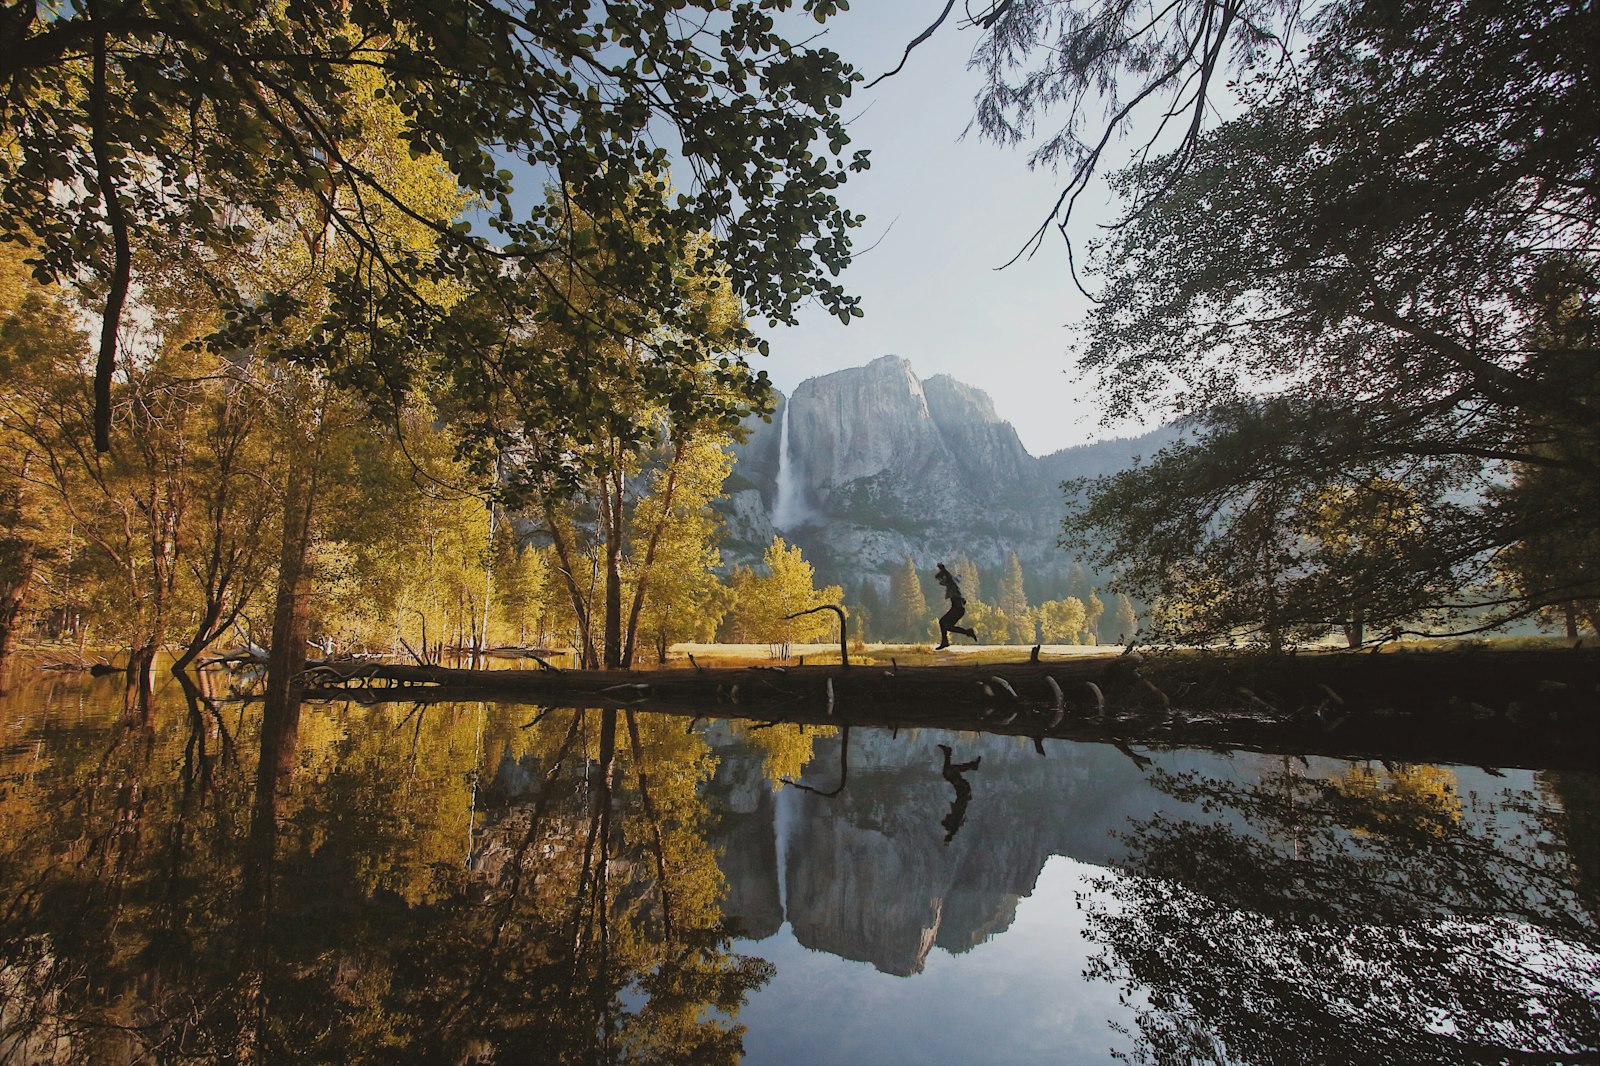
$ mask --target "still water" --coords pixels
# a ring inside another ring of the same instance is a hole
[[[115,680],[36,677],[0,700],[0,1063],[258,1062],[931,1064],[1595,1062],[1600,1032],[1600,783],[1593,774],[1136,748],[913,729],[840,729],[508,704],[310,704],[264,726],[261,703],[229,697],[219,676],[186,688],[167,681],[150,707],[129,709]]]

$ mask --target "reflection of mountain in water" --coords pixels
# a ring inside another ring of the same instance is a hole
[[[712,788],[712,827],[709,834],[719,853],[718,863],[728,884],[722,911],[742,935],[761,940],[776,933],[782,925],[783,913],[777,876],[776,819],[776,796],[759,752],[735,741],[724,723],[718,722],[707,729],[706,738],[719,753],[719,762]]]
[[[721,762],[709,790],[728,889],[725,913],[757,940],[775,933],[787,917],[800,944],[902,975],[920,972],[933,945],[954,953],[964,952],[1010,926],[1018,900],[1030,894],[1048,857],[1062,855],[1096,865],[1116,864],[1122,847],[1113,834],[1126,828],[1128,820],[1180,805],[1149,787],[1135,763],[1111,745],[1051,744],[1042,758],[1025,738],[922,732],[856,731],[850,739],[848,786],[833,798],[788,789],[774,798],[757,754],[725,737],[711,737]],[[940,742],[950,744],[958,763],[982,758],[981,766],[965,774],[973,795],[963,824],[947,845],[942,824],[956,794],[941,773]],[[837,785],[841,740],[820,740],[806,779],[823,789]],[[1160,761],[1179,770],[1185,753],[1172,753]],[[779,847],[787,882],[779,891]]]

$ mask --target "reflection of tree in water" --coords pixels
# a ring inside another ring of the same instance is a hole
[[[1325,780],[1296,773],[1285,771],[1251,784],[1158,772],[1153,783],[1175,797],[1201,805],[1206,821],[1152,817],[1128,833],[1128,871],[1098,879],[1105,896],[1089,902],[1089,933],[1105,950],[1092,962],[1091,975],[1121,983],[1137,1009],[1136,1060],[1158,1063],[1471,1063],[1591,1061],[1600,1038],[1600,927],[1575,890],[1565,852],[1550,839],[1514,839],[1485,817],[1468,818],[1435,769],[1404,767],[1382,776],[1360,767]]]
[[[1583,907],[1596,921],[1600,921],[1600,775],[1563,772],[1551,772],[1541,775],[1541,785],[1548,790],[1551,803],[1560,811],[1552,820],[1554,833],[1563,843]]]
[[[144,1060],[346,1062],[733,1062],[743,1033],[734,1020],[747,994],[770,976],[767,963],[730,954],[719,908],[722,882],[704,835],[705,811],[694,790],[712,764],[703,742],[669,721],[659,728],[613,711],[551,714],[544,729],[524,733],[500,714],[484,733],[483,708],[431,706],[425,712],[308,708],[281,736],[261,736],[259,758],[216,759],[201,773],[202,752],[224,751],[213,709],[201,702],[156,719],[155,754],[113,729],[0,798],[0,825],[14,799],[28,819],[54,808],[68,814],[0,845],[0,1061],[104,1062]],[[531,794],[485,815],[468,811],[482,752],[504,748],[538,769]],[[236,729],[226,749],[257,747],[257,737]]]
[[[720,876],[702,835],[704,812],[693,787],[708,768],[700,741],[671,729],[657,736],[653,753],[633,713],[622,720],[625,740],[619,744],[617,712],[604,710],[587,773],[563,774],[584,718],[575,715],[523,818],[510,820],[522,831],[505,841],[511,848],[470,919],[473,937],[447,925],[421,949],[447,971],[459,971],[453,994],[437,998],[441,1035],[495,1050],[495,1061],[735,1062],[741,1052],[742,1028],[720,1021],[736,1015],[746,995],[770,976],[769,964],[729,953],[719,911]]]

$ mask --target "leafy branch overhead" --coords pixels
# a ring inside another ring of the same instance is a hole
[[[1144,157],[1162,145],[1177,147],[1169,162],[1171,179],[1182,174],[1231,84],[1226,79],[1286,70],[1306,24],[1303,0],[1179,0],[1159,7],[1127,0],[1087,3],[1046,0],[994,0],[966,23],[982,33],[969,64],[983,75],[973,124],[983,136],[1006,146],[1029,146],[1029,165],[1062,168],[1068,179],[1050,213],[1016,257],[1036,251],[1053,224],[1071,242],[1068,227],[1079,198],[1108,166],[1107,154],[1130,128],[1138,127]],[[1131,203],[1126,218],[1135,218],[1161,198],[1164,187],[1146,187]]]
[[[438,334],[440,283],[493,291],[496,300],[549,309],[563,302],[558,280],[581,268],[598,287],[624,292],[669,325],[684,325],[685,300],[658,253],[685,233],[711,233],[729,286],[755,316],[790,323],[800,302],[814,299],[843,319],[860,312],[834,279],[850,257],[849,231],[860,222],[834,199],[848,172],[867,166],[864,151],[845,157],[849,139],[837,113],[857,77],[833,51],[792,44],[775,33],[775,20],[791,3],[565,3],[296,3],[286,7],[151,0],[84,0],[43,15],[35,5],[18,5],[0,28],[0,98],[8,145],[0,157],[4,237],[28,245],[39,278],[81,285],[105,311],[98,361],[97,446],[108,446],[109,390],[123,308],[136,284],[131,250],[160,241],[196,257],[201,245],[221,243],[248,253],[260,228],[282,218],[285,192],[310,199],[319,211],[308,241],[339,241],[351,250],[311,328],[284,355],[322,366],[359,336],[361,357],[343,370],[350,381],[389,401],[409,391],[434,340],[446,362],[473,358]],[[415,157],[434,159],[470,202],[469,211],[443,214],[359,154],[363,101],[376,97],[393,105],[400,139]],[[245,298],[220,267],[207,280],[237,313],[225,343],[250,344],[253,330],[307,311],[293,285]],[[519,210],[511,164],[560,192],[554,200]],[[671,197],[639,198],[640,186],[660,184],[673,155],[687,183]],[[595,246],[573,242],[572,216],[619,221],[585,231]],[[810,0],[801,7],[822,22],[841,5]],[[427,243],[405,238],[400,220],[428,231]],[[602,325],[625,334],[636,324],[625,319]]]
[[[1080,353],[1115,416],[1156,410],[1190,418],[1190,438],[1141,469],[1093,484],[1068,526],[1074,542],[1096,542],[1124,567],[1129,589],[1168,601],[1173,631],[1198,638],[1256,625],[1279,637],[1342,625],[1357,643],[1364,623],[1398,634],[1427,616],[1483,608],[1473,624],[1488,625],[1558,606],[1594,619],[1600,590],[1593,517],[1600,508],[1600,364],[1594,357],[1600,290],[1595,162],[1600,155],[1592,49],[1597,13],[1556,3],[1505,7],[1482,0],[1460,0],[1378,12],[1353,2],[1324,8],[1303,76],[1260,89],[1245,114],[1197,140],[1191,152],[1131,168],[1118,179],[1134,201],[1161,195],[1100,247],[1095,263],[1109,280],[1085,327]]]

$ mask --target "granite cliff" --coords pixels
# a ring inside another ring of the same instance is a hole
[[[886,355],[867,365],[806,380],[780,402],[771,423],[751,420],[747,442],[735,448],[736,464],[722,509],[730,534],[723,553],[732,562],[756,561],[775,533],[801,545],[823,580],[857,586],[861,580],[880,580],[909,556],[930,566],[935,559],[966,556],[986,568],[999,568],[1014,550],[1027,569],[1064,568],[1067,562],[1055,542],[1064,510],[1061,481],[1122,468],[1173,439],[1171,430],[1033,457],[1022,445],[1013,427],[998,416],[985,392],[943,374],[920,381],[907,359]]]

